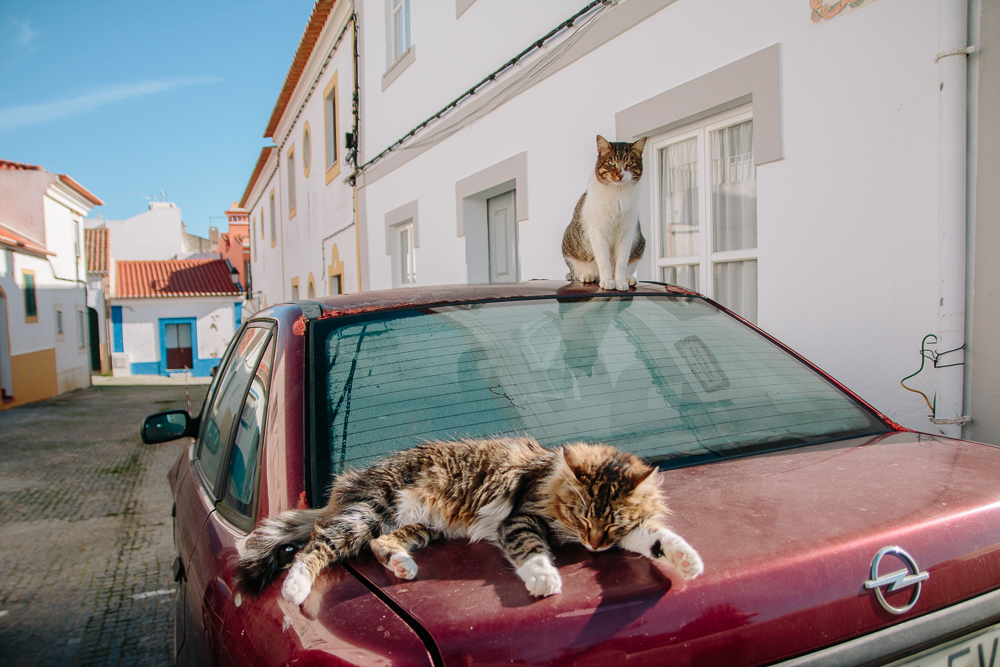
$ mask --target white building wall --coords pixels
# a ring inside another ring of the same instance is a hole
[[[737,11],[725,0],[681,1],[672,4],[389,173],[365,180],[361,191],[371,289],[391,286],[390,258],[385,253],[384,214],[413,200],[419,201],[420,247],[416,250],[418,285],[466,282],[465,239],[456,235],[456,182],[523,151],[527,159],[527,218],[519,223],[520,278],[562,278],[566,271],[559,240],[595,163],[594,135],[615,139],[616,113],[778,43],[780,47],[782,159],[757,167],[759,324],[906,426],[927,430],[926,405],[897,382],[918,368],[920,339],[935,330],[937,306],[937,75],[935,67],[938,10],[932,0],[877,0],[826,22],[812,23],[808,1],[794,0],[759,4]],[[424,70],[417,66],[437,48],[448,50],[455,19],[423,25],[423,6],[413,3],[413,42],[419,46],[415,62],[382,94],[372,63],[381,63],[385,29],[375,17],[384,3],[365,1],[365,87],[362,147],[365,160],[455,97],[444,90],[448,69]],[[547,28],[523,25],[525,12],[508,12],[489,33],[511,45],[542,35]],[[478,1],[466,13],[482,10],[496,3]],[[639,278],[656,279],[648,262]],[[449,51],[460,69],[467,59]],[[405,90],[408,105],[392,96]],[[651,172],[651,152],[647,148],[646,169]]]
[[[109,229],[110,254],[118,259],[131,260],[161,260],[174,259],[180,253],[184,253],[183,240],[182,214],[180,208],[170,202],[151,202],[148,210],[124,220],[103,220],[103,225]],[[92,219],[86,222],[91,226],[101,223]]]
[[[329,17],[273,138],[278,148],[269,159],[253,187],[245,205],[250,212],[252,241],[251,256],[254,292],[261,292],[261,305],[271,305],[292,299],[291,282],[297,278],[300,298],[306,298],[311,274],[316,297],[330,294],[328,276],[335,245],[342,268],[342,292],[358,292],[357,229],[354,223],[353,188],[343,182],[353,171],[346,159],[345,133],[352,131],[353,64],[351,27],[344,33],[349,17],[349,4],[339,2]],[[337,137],[340,171],[328,181],[325,160],[325,127],[324,92],[334,75],[337,80]],[[291,218],[288,191],[288,151],[294,151],[295,213]],[[303,160],[304,128],[309,123],[311,161],[307,176]],[[272,247],[270,237],[270,198],[273,191],[275,203],[276,244]],[[343,39],[328,62],[324,59],[343,32]]]
[[[218,363],[236,330],[235,319],[235,306],[240,300],[224,297],[176,297],[172,298],[129,299],[110,299],[112,307],[118,306],[122,307],[122,328],[124,349],[129,366],[125,368],[118,367],[114,368],[115,375],[140,374],[157,374],[165,369],[153,367],[163,361],[161,354],[160,319],[172,319],[195,318],[197,357],[194,361],[196,374],[208,374],[209,367]]]
[[[481,80],[587,4],[578,0],[502,0],[480,0],[474,3],[457,19],[455,2],[411,2],[411,42],[416,51],[413,62],[383,92],[383,76],[390,66],[387,42],[387,14],[389,3],[385,0],[362,0],[354,2],[365,29],[361,44],[364,75],[361,86],[362,92],[365,140],[364,152],[370,157],[388,146],[415,126],[435,113],[446,103],[460,96]]]

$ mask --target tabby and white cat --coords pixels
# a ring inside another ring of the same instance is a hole
[[[598,158],[587,189],[576,205],[572,220],[564,234],[562,245],[563,256],[570,270],[567,279],[583,282],[599,282],[600,288],[624,291],[636,284],[635,269],[645,250],[645,240],[641,232],[638,217],[639,181],[643,171],[642,154],[646,140],[645,136],[632,143],[622,142],[610,142],[597,135]]]
[[[365,470],[346,472],[335,480],[327,507],[317,510],[291,510],[264,521],[247,539],[235,569],[236,586],[253,595],[259,594],[288,561],[287,556],[297,551],[282,588],[283,596],[296,605],[305,601],[317,576],[328,565],[359,554],[368,546],[381,563],[403,580],[417,576],[417,566],[409,553],[440,537],[464,537],[496,543],[533,596],[547,596],[561,592],[562,581],[553,561],[549,542],[579,542],[593,552],[617,546],[670,564],[686,578],[694,578],[704,570],[700,556],[684,539],[667,529],[663,523],[668,512],[656,470],[637,457],[605,445],[573,444],[551,451],[529,437],[427,443],[393,454]]]

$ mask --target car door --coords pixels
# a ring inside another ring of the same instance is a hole
[[[177,508],[178,520],[188,526],[202,524],[184,565],[183,588],[183,622],[184,636],[178,659],[179,664],[212,664],[213,641],[212,634],[217,622],[206,614],[205,601],[215,574],[218,542],[206,537],[225,491],[223,483],[228,471],[230,448],[240,429],[245,400],[265,350],[272,352],[270,326],[266,323],[249,323],[237,337],[224,368],[218,375],[216,384],[203,412],[199,437],[194,449],[191,471],[192,482],[184,485],[188,491],[185,498],[179,494]]]
[[[285,664],[288,658],[287,648],[280,640],[282,633],[282,619],[275,604],[262,604],[262,600],[245,597],[232,589],[232,568],[238,554],[237,544],[253,529],[256,517],[264,427],[270,395],[270,382],[273,365],[275,341],[272,337],[260,358],[249,385],[234,432],[227,463],[222,473],[219,488],[220,496],[214,513],[208,518],[197,548],[214,558],[211,568],[211,579],[206,587],[203,605],[203,616],[214,661],[217,666]]]

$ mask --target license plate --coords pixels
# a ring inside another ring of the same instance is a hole
[[[1000,667],[1000,625],[995,625],[941,646],[930,649],[916,656],[892,663],[892,667]]]

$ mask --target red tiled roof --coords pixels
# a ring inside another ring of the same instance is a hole
[[[0,159],[0,170],[21,170],[44,171],[44,169],[40,166],[27,164],[4,160]]]
[[[120,261],[116,262],[117,284],[116,291],[119,298],[128,298],[194,296],[235,296],[243,293],[231,281],[229,270],[225,260],[148,260],[146,261]]]
[[[108,273],[109,239],[109,229],[101,228],[85,229],[85,247],[87,268],[86,269],[88,273]]]
[[[245,206],[249,197],[254,184],[262,171],[267,160],[273,150],[276,150],[277,146],[267,146],[262,149],[257,162],[239,204],[241,208]]]
[[[0,224],[0,246],[7,248],[15,252],[42,256],[47,255],[55,256],[55,253],[48,251],[44,245],[16,232],[5,225]]]
[[[104,202],[69,176],[64,174],[59,174],[59,177],[62,182],[77,192],[96,206],[105,204]]]
[[[270,118],[264,134],[264,138],[271,138],[299,80],[311,55],[329,15],[338,0],[317,0],[305,29]]]

